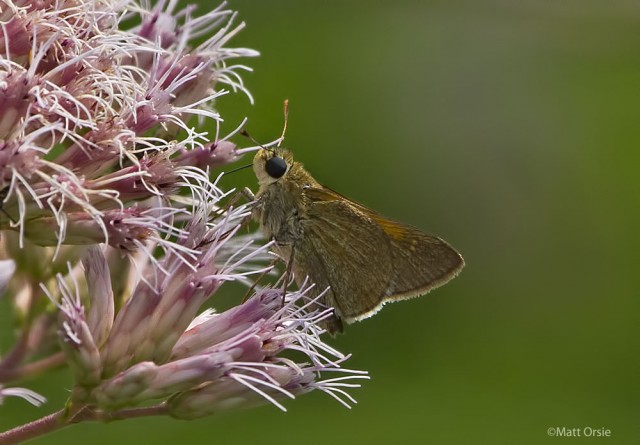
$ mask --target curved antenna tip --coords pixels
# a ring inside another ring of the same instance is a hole
[[[280,138],[280,142],[278,143],[277,147],[281,147],[280,146],[285,137],[285,134],[287,129],[288,119],[289,109],[288,104],[289,106],[289,100],[285,98],[284,103],[284,124],[282,134]]]

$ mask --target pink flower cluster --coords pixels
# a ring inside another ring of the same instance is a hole
[[[305,296],[310,286],[283,294],[282,286],[260,289],[238,306],[219,314],[207,308],[219,287],[231,280],[249,284],[249,277],[268,271],[269,246],[258,243],[254,234],[238,234],[251,215],[251,202],[236,206],[211,178],[213,171],[254,149],[239,149],[218,131],[221,118],[214,103],[229,91],[242,91],[252,100],[238,73],[250,69],[232,61],[258,55],[254,50],[228,48],[228,42],[243,26],[224,5],[197,17],[192,6],[178,11],[173,0],[160,0],[154,7],[131,0],[4,0],[0,6],[0,248],[0,293],[12,303],[20,328],[15,346],[0,357],[0,399],[16,395],[38,405],[45,399],[27,389],[8,386],[15,380],[36,377],[55,367],[68,366],[76,380],[67,407],[35,423],[0,434],[0,440],[23,440],[75,422],[163,414],[186,419],[204,416],[223,409],[268,401],[283,409],[282,400],[318,388],[348,406],[353,400],[344,390],[359,385],[351,380],[365,378],[367,373],[340,368],[346,357],[322,342],[318,322],[329,316]],[[343,373],[323,381],[323,373]]]

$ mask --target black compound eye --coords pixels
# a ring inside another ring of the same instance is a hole
[[[266,161],[265,169],[268,175],[276,179],[282,177],[285,173],[287,169],[286,161],[282,157],[274,156]]]

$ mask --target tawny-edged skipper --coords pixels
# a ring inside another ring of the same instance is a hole
[[[334,308],[334,315],[323,324],[330,333],[342,332],[343,322],[351,323],[370,317],[379,311],[385,303],[407,299],[422,295],[454,278],[465,265],[461,255],[445,241],[411,226],[390,220],[320,184],[304,169],[301,163],[294,161],[291,151],[279,147],[273,148],[260,148],[254,159],[253,167],[259,183],[254,214],[266,235],[275,241],[275,250],[289,265],[299,286],[308,277],[316,285],[312,291],[317,295],[329,288],[322,298],[322,303]]]

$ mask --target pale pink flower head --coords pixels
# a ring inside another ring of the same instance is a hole
[[[346,391],[368,377],[365,372],[342,368],[347,357],[324,343],[320,323],[331,314],[306,296],[313,283],[285,292],[283,284],[256,288],[237,306],[219,314],[214,311],[216,292],[229,281],[251,285],[251,279],[271,270],[269,247],[246,229],[253,203],[229,197],[234,193],[218,186],[219,169],[254,148],[239,149],[219,132],[221,119],[215,103],[229,92],[242,92],[252,102],[239,74],[250,69],[235,61],[258,55],[254,50],[229,47],[230,39],[244,26],[224,4],[197,17],[194,7],[179,10],[173,0],[160,0],[152,8],[146,0],[49,0],[37,1],[3,1],[0,18],[0,294],[11,303],[19,336],[14,347],[0,356],[0,403],[6,396],[18,396],[38,406],[45,398],[13,383],[36,377],[57,366],[68,366],[74,379],[68,402],[59,412],[1,434],[0,442],[25,440],[83,420],[112,420],[149,415],[165,415],[189,420],[227,409],[269,402],[284,410],[285,400],[318,388],[348,407],[355,402]]]
[[[207,170],[235,160],[240,154],[229,141],[195,128],[203,124],[216,128],[221,119],[213,104],[230,89],[247,92],[238,73],[249,68],[229,61],[258,55],[254,50],[228,48],[226,44],[244,25],[235,23],[235,14],[221,6],[199,17],[193,17],[193,7],[176,12],[174,2],[159,1],[153,8],[130,1],[59,0],[55,2],[8,2],[1,15],[0,58],[0,184],[3,211],[0,215],[0,228],[17,231],[22,247],[26,238],[39,245],[80,245],[104,242],[118,248],[135,249],[137,243],[147,241],[153,231],[164,234],[162,224],[150,224],[145,212],[151,207],[150,198],[159,198],[172,207],[184,188],[197,187],[208,179]],[[190,42],[207,34],[213,35],[195,47]]]

